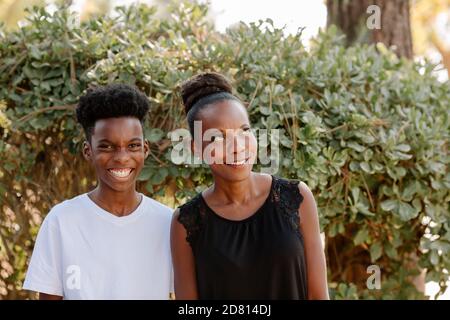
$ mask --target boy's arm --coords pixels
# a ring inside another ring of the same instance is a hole
[[[32,291],[39,292],[39,299],[54,299],[58,297],[62,299],[63,295],[62,263],[61,246],[61,238],[57,221],[55,215],[50,212],[44,220],[39,231],[28,268],[25,280],[23,285],[23,289]]]
[[[39,300],[62,300],[63,298],[62,296],[54,295],[52,295],[40,292],[39,295]]]

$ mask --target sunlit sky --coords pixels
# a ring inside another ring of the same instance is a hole
[[[215,21],[216,28],[220,31],[225,31],[226,28],[240,21],[247,22],[252,22],[268,18],[272,19],[276,27],[281,27],[285,26],[285,31],[289,33],[295,33],[299,27],[305,27],[303,34],[303,39],[306,40],[317,34],[319,28],[325,27],[327,15],[325,1],[317,0],[209,0],[210,5]],[[113,6],[120,5],[127,5],[135,2],[152,3],[152,0],[113,0]],[[426,286],[426,293],[430,295],[435,294],[438,290],[438,284],[434,282],[429,282]],[[73,3],[73,9],[80,12],[83,7],[85,0],[76,0]],[[449,290],[439,299],[450,299],[450,290]],[[441,75],[446,78],[446,73]]]
[[[227,26],[240,21],[248,22],[255,21],[259,19],[271,18],[277,27],[281,27],[286,26],[286,31],[290,33],[295,33],[299,27],[305,27],[303,34],[306,39],[317,34],[319,27],[325,27],[327,14],[325,5],[323,1],[299,0],[258,0],[254,1],[248,0],[213,0],[211,3],[212,10],[216,15],[216,26],[220,31],[225,30]]]

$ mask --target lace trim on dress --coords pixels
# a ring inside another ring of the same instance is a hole
[[[300,181],[296,180],[288,180],[274,177],[276,180],[274,184],[273,196],[272,200],[278,213],[287,219],[290,225],[297,234],[301,237],[300,226],[300,217],[298,211],[299,207],[303,200],[303,197],[299,190],[299,185]]]
[[[185,227],[187,234],[186,240],[192,245],[196,238],[203,225],[203,218],[205,215],[205,209],[200,200],[200,194],[198,194],[190,201],[179,207],[180,212],[178,217],[178,221]]]

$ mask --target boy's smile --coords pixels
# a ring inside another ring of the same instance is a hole
[[[134,169],[132,168],[112,168],[107,171],[111,173],[113,177],[120,179],[125,179],[129,178],[131,173]]]

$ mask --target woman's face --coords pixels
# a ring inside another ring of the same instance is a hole
[[[251,130],[250,124],[246,110],[240,102],[232,100],[224,100],[212,104],[201,110],[198,117],[201,122],[202,132],[201,157],[210,167],[214,175],[229,181],[240,181],[248,178],[256,159],[257,153],[257,143],[256,138]],[[194,152],[199,156],[200,143],[199,145],[197,139],[194,148]]]

